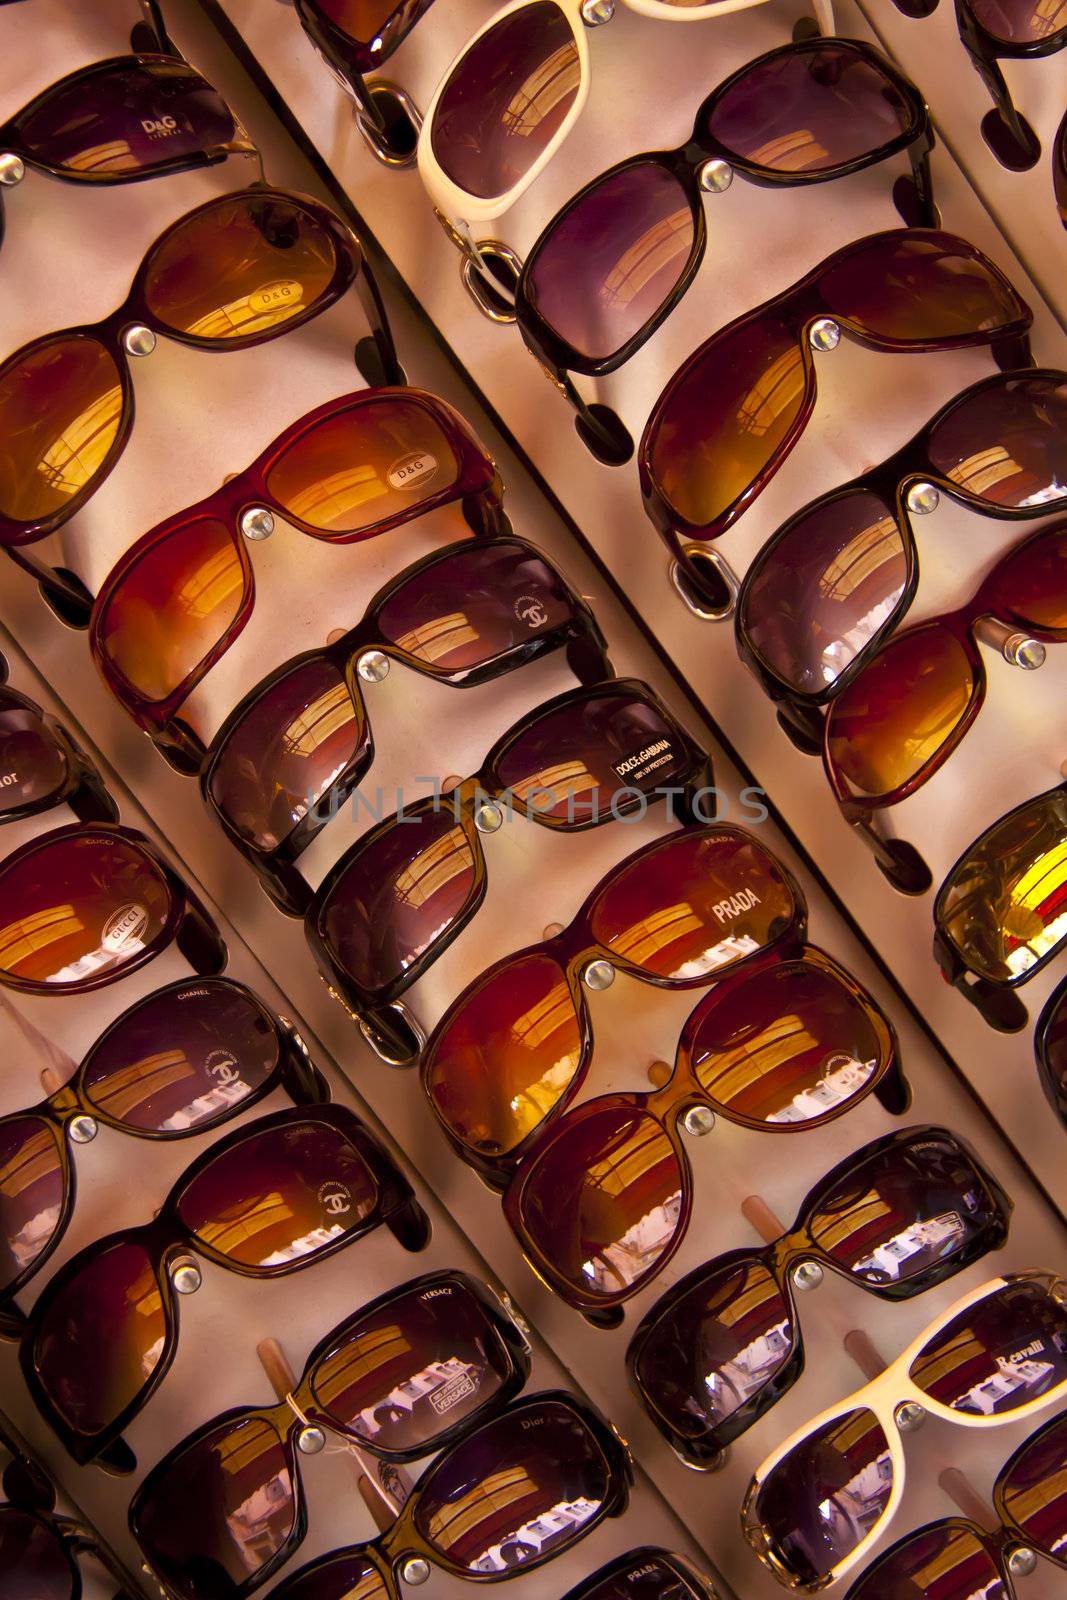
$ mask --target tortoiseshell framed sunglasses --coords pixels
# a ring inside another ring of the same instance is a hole
[[[419,390],[398,387],[365,390],[331,399],[289,426],[247,467],[203,499],[166,519],[135,542],[105,578],[90,617],[90,651],[109,689],[174,769],[189,775],[198,774],[206,752],[202,740],[177,713],[194,688],[235,641],[251,617],[256,587],[247,545],[272,536],[276,516],[310,537],[334,544],[357,543],[383,534],[441,506],[458,502],[469,526],[479,536],[511,532],[502,503],[503,489],[495,463],[460,415],[441,399]]]
[[[390,581],[369,604],[361,621],[330,645],[298,655],[256,685],[227,718],[208,748],[200,775],[201,792],[208,809],[255,871],[271,900],[290,916],[303,916],[314,893],[296,866],[301,854],[366,777],[376,756],[365,686],[383,680],[393,659],[443,684],[462,688],[487,683],[553,650],[566,649],[568,662],[582,683],[596,683],[612,675],[605,642],[591,611],[542,553],[522,539],[510,536],[461,542],[424,558]]]
[[[65,803],[82,822],[118,822],[119,811],[100,773],[66,728],[28,697],[8,685],[8,661],[0,652],[0,824],[21,820]]]

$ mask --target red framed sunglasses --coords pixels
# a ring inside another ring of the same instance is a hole
[[[473,532],[486,535],[509,532],[496,465],[458,413],[440,399],[418,390],[397,387],[362,391],[330,400],[291,425],[247,467],[206,498],[166,519],[132,545],[103,581],[90,621],[90,648],[107,686],[177,772],[196,774],[204,757],[204,744],[177,714],[189,694],[238,637],[251,616],[256,594],[247,544],[271,536],[277,515],[304,534],[328,543],[350,544],[376,537],[444,504],[459,502]]]
[[[9,686],[7,660],[0,652],[0,824],[21,820],[66,803],[81,822],[118,822],[119,811],[100,773],[66,728],[31,699]]]

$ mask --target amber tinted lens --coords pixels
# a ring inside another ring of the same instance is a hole
[[[623,862],[596,896],[589,913],[592,933],[608,953],[654,976],[676,982],[699,982],[768,946],[795,925],[798,911],[793,894],[775,862],[752,837],[731,829],[706,828],[679,833]]]
[[[258,339],[321,304],[338,266],[333,240],[318,217],[297,201],[268,192],[258,195],[254,190],[225,197],[191,214],[169,231],[144,261],[141,274],[146,308],[165,329],[202,339],[232,343]]]
[[[972,250],[951,234],[922,230],[900,230],[872,236],[820,274],[819,286],[827,311],[850,322],[869,336],[916,346],[992,332],[1025,317],[1027,310],[1007,281],[1000,278],[983,258],[975,259]]]
[[[267,487],[286,512],[320,532],[342,534],[374,529],[387,519],[411,517],[430,500],[448,491],[456,482],[460,468],[451,444],[430,411],[412,401],[397,399],[354,406],[316,424],[279,456],[266,473]]]
[[[231,630],[246,598],[246,577],[232,531],[221,521],[203,519],[181,526],[147,548],[123,577],[100,598],[93,622],[93,643],[110,665],[142,698],[159,703],[177,690]]]
[[[992,585],[998,605],[1031,627],[1052,632],[1067,632],[1067,523],[1044,530],[1009,554],[998,566]]]
[[[1067,941],[1067,793],[1057,790],[1038,797],[991,828],[967,853],[942,886],[936,909],[936,923],[969,968],[981,977],[1002,982],[1021,978],[1040,961],[1047,958]]]
[[[976,674],[962,643],[948,628],[935,623],[909,631],[888,643],[866,666],[831,705],[826,727],[826,749],[833,772],[860,794],[876,797],[892,795],[930,766],[958,728],[979,689]]]
[[[3,1574],[5,1600],[70,1600],[74,1592],[75,1580],[71,1564],[58,1535],[39,1518],[12,1505],[2,1505],[0,1509],[0,1570]]]
[[[518,1190],[513,1186],[505,1200],[507,1216],[521,1239],[532,1245],[535,1257],[568,1284],[587,1298],[625,1296],[658,1270],[659,1263],[675,1242],[682,1226],[683,1176],[678,1156],[658,1119],[633,1106],[598,1107],[594,1101],[588,1111],[573,1113],[559,1123],[524,1165]]]
[[[28,1271],[53,1239],[59,1224],[67,1188],[63,1167],[59,1132],[53,1125],[36,1115],[15,1115],[0,1122],[0,1294]]]
[[[976,1600],[1010,1600],[999,1564],[970,1528],[948,1522],[913,1535],[895,1545],[875,1563],[849,1591],[845,1600]]]
[[[888,1441],[876,1416],[865,1408],[859,1408],[827,1422],[795,1446],[769,1471],[748,1511],[762,1527],[775,1557],[790,1575],[806,1586],[823,1587],[834,1567],[853,1552],[884,1516],[893,1486],[893,1465]]]
[[[535,0],[492,24],[466,51],[441,90],[431,122],[432,153],[449,180],[478,198],[501,197],[521,181],[550,145],[576,100],[581,78],[581,66],[574,34],[566,12],[552,0]]]
[[[60,790],[68,776],[68,765],[64,753],[39,714],[22,703],[19,697],[0,687],[0,815],[46,801]]]
[[[231,825],[259,851],[269,852],[281,845],[330,792],[334,784],[355,761],[363,770],[371,753],[370,730],[340,670],[324,657],[301,663],[265,689],[228,732],[216,751],[208,787],[212,801]]]
[[[1028,1545],[1064,1565],[1067,1561],[1067,1413],[1063,1413],[1017,1451],[998,1480],[998,1501],[1009,1523],[1022,1532]]]
[[[929,1339],[910,1365],[909,1376],[919,1389],[939,1405],[976,1416],[995,1416],[1014,1411],[1067,1382],[1067,1312],[1054,1296],[1055,1279],[1022,1279],[1008,1282],[961,1312]]]
[[[85,830],[45,845],[0,869],[0,904],[4,921],[0,929],[0,974],[46,989],[53,984],[71,985],[106,973],[115,978],[163,931],[172,907],[171,893],[161,872],[143,851],[122,839]]]
[[[1006,376],[963,395],[931,431],[925,445],[932,465],[960,488],[990,504],[1009,508],[1058,509],[1067,497],[1067,383],[1059,372]]]
[[[57,516],[103,474],[116,445],[124,407],[122,380],[117,364],[105,346],[92,336],[63,335],[39,342],[12,356],[0,369],[0,514],[14,522],[33,523]]]
[[[512,1150],[540,1125],[572,1083],[582,1057],[582,1032],[564,970],[556,961],[542,954],[514,958],[472,986],[431,1042],[423,1062],[423,1082],[438,1116],[454,1137],[479,1154],[495,1156]]]
[[[313,9],[318,11],[354,39],[361,43],[370,44],[376,34],[399,8],[398,0],[310,0]]]
[[[970,8],[977,20],[997,40],[1005,43],[1028,44],[1052,39],[1061,33],[1067,35],[1067,9],[1061,0],[970,0]]]

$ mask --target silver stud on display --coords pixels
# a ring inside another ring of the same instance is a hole
[[[123,344],[126,352],[132,356],[146,356],[152,353],[156,347],[157,341],[156,336],[151,329],[140,324],[136,324],[129,327],[123,335]]]
[[[311,1455],[319,1453],[324,1449],[326,1442],[326,1437],[323,1430],[315,1426],[308,1425],[302,1428],[297,1436],[297,1446],[301,1453]]]
[[[828,352],[834,350],[840,342],[841,332],[839,325],[833,320],[829,318],[820,318],[813,324],[809,336],[809,343],[814,350],[821,352]]]
[[[81,1144],[90,1143],[98,1134],[98,1124],[96,1119],[88,1115],[81,1115],[74,1117],[68,1126],[69,1135],[74,1142]]]
[[[899,1404],[894,1411],[894,1420],[898,1429],[902,1433],[914,1432],[921,1427],[927,1417],[924,1407],[916,1402],[909,1401]]]
[[[1023,1546],[1018,1548],[1012,1552],[1008,1559],[1007,1565],[1010,1574],[1013,1578],[1029,1576],[1037,1567],[1037,1555],[1031,1548]]]
[[[358,675],[365,681],[371,683],[381,682],[388,676],[390,669],[390,662],[388,657],[378,650],[370,650],[361,655],[358,659],[356,665]]]
[[[588,989],[595,991],[601,991],[610,987],[615,980],[615,970],[612,964],[606,960],[598,959],[589,963],[582,974],[582,979]]]
[[[818,1263],[810,1261],[800,1263],[792,1272],[792,1282],[799,1291],[808,1291],[819,1287],[823,1281],[823,1270]]]
[[[1008,663],[1028,671],[1036,670],[1044,664],[1046,657],[1045,646],[1040,642],[1020,633],[1012,633],[1004,643],[1002,653]]]
[[[25,175],[25,165],[19,157],[10,153],[0,156],[0,185],[11,188],[21,182]]]
[[[615,0],[583,0],[581,7],[581,14],[583,22],[590,27],[596,27],[611,20],[615,11]]]
[[[273,534],[275,527],[275,520],[273,514],[265,508],[255,507],[243,513],[240,520],[240,526],[243,536],[252,541],[264,540]]]
[[[721,193],[729,188],[733,180],[734,173],[729,163],[719,158],[711,158],[703,163],[699,169],[698,180],[701,189],[709,193]]]
[[[185,1261],[174,1268],[171,1274],[171,1281],[176,1292],[183,1295],[195,1293],[202,1285],[202,1275],[199,1267],[195,1262]]]
[[[906,503],[909,510],[914,514],[923,515],[931,513],[938,507],[940,500],[940,494],[936,486],[927,482],[920,482],[913,485],[907,492]]]
[[[474,813],[475,826],[478,831],[484,833],[491,833],[496,831],[503,825],[504,817],[502,809],[494,800],[483,800],[477,807]]]
[[[423,1585],[430,1576],[430,1567],[427,1561],[421,1557],[410,1557],[401,1568],[401,1576],[405,1583],[415,1586]]]
[[[704,1137],[713,1130],[716,1120],[714,1112],[707,1106],[698,1105],[689,1108],[682,1117],[682,1125],[686,1132],[695,1137]]]

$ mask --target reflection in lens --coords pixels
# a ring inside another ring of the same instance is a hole
[[[5,1291],[32,1266],[53,1239],[61,1214],[66,1189],[58,1130],[39,1116],[18,1114],[0,1121],[0,1293]]]
[[[91,335],[59,335],[33,343],[0,366],[0,514],[14,522],[34,523],[58,514],[106,470],[117,441],[124,405],[122,381],[114,359],[105,346]]]
[[[1067,525],[1061,524],[1043,530],[1017,547],[998,565],[995,575],[995,587],[1000,604],[1032,627],[1067,632]]]
[[[914,229],[872,235],[856,249],[821,272],[818,282],[827,312],[847,320],[872,336],[916,344],[991,332],[1024,319],[1027,311],[1010,285],[983,258],[975,260],[971,247],[946,232]]]
[[[388,1589],[381,1575],[357,1546],[350,1551],[337,1552],[310,1564],[272,1591],[278,1600],[392,1600],[392,1591]]]
[[[1018,1450],[998,1480],[998,1501],[1008,1521],[1023,1534],[1028,1545],[1062,1562],[1067,1554],[1067,1413],[1063,1413]]]
[[[1009,375],[964,394],[937,423],[926,444],[932,466],[963,489],[993,505],[1010,508],[1055,508],[1067,501],[1067,383],[1056,373]]]
[[[929,1340],[912,1363],[908,1375],[923,1392],[943,1406],[979,1417],[1007,1413],[1032,1402],[1067,1381],[1067,1313],[1054,1296],[1055,1280],[1039,1277],[1013,1279],[961,1312]]]
[[[999,42],[1027,44],[1051,39],[1059,32],[1067,29],[1067,4],[1062,0],[970,0],[971,9],[977,21]]]
[[[68,776],[68,763],[61,747],[48,730],[39,714],[22,704],[18,698],[0,687],[0,815],[47,800],[61,789]]]
[[[4,1600],[71,1600],[76,1585],[71,1563],[56,1533],[37,1517],[12,1505],[1,1505],[0,1510],[0,1572],[4,1573]]]
[[[921,1530],[896,1544],[877,1561],[848,1592],[846,1600],[908,1600],[985,1600],[1009,1600],[999,1565],[972,1530],[955,1522]]]

